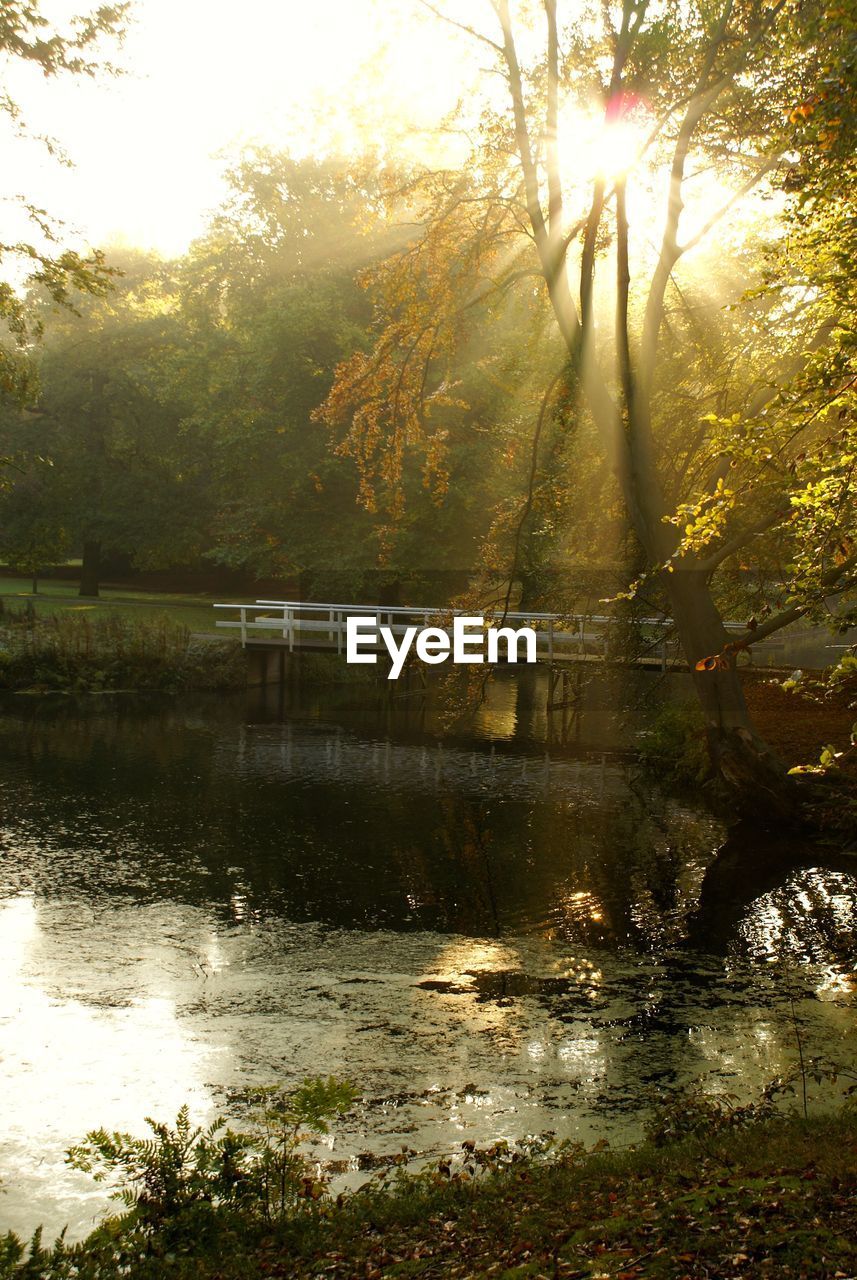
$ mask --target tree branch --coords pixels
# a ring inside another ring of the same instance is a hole
[[[769,530],[788,515],[788,510],[779,509],[769,513],[752,526],[746,529],[738,531],[723,543],[708,556],[697,562],[695,567],[706,573],[711,573],[733,554],[738,551],[754,538]]]
[[[544,0],[548,31],[547,54],[547,100],[546,139],[548,194],[548,225],[551,238],[554,242],[561,233],[563,199],[558,148],[558,93],[559,71],[559,46],[557,25],[556,0]]]
[[[630,345],[629,322],[629,303],[630,273],[625,178],[616,183],[616,227],[617,231],[616,262],[617,273],[616,284],[617,293],[616,308],[616,338],[619,371],[629,422],[634,418],[634,383]]]
[[[697,246],[709,233],[730,211],[737,203],[753,190],[764,177],[775,168],[779,162],[780,157],[769,160],[738,188],[726,202],[711,216],[697,233],[681,245],[676,245],[677,257],[686,253]]]
[[[501,46],[487,36],[472,27],[453,18],[439,9],[429,0],[417,0],[421,5],[440,20],[464,32],[472,38],[487,45],[498,54],[504,54]]]
[[[739,648],[747,648],[804,616],[811,607],[811,603],[793,606],[772,617],[754,629],[740,633],[732,639],[732,646]],[[841,583],[842,578],[857,568],[857,553],[845,560],[822,576],[820,584],[822,588],[835,588],[837,593],[848,589],[850,583]]]
[[[567,371],[567,364],[563,365],[551,380],[543,394],[532,442],[530,466],[526,499],[522,513],[516,529],[512,564],[504,603],[502,619],[500,625],[504,624],[508,615],[512,589],[519,565],[520,547],[524,528],[532,509],[538,465],[538,455],[541,437],[549,405],[558,384]]]
[[[580,352],[580,323],[569,289],[563,261],[557,259],[541,205],[538,171],[533,154],[526,114],[522,74],[511,24],[508,0],[491,0],[500,22],[504,42],[503,53],[509,73],[509,82],[512,99],[515,135],[523,174],[526,205],[545,280],[562,336],[573,359],[578,361]]]

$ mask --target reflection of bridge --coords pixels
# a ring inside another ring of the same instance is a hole
[[[378,630],[386,626],[398,641],[409,627],[434,627],[452,636],[452,619],[457,616],[472,616],[472,611],[462,610],[279,601],[258,601],[254,603],[216,604],[214,608],[239,615],[216,621],[218,627],[237,630],[243,646],[280,650],[345,652],[348,617],[374,618]],[[625,620],[598,614],[557,614],[512,612],[487,618],[491,626],[530,627],[536,634],[536,660],[547,665],[615,662],[621,665],[661,669],[687,669],[675,637],[671,618],[647,618],[634,620],[635,655],[622,657],[621,635],[628,624]],[[380,634],[376,645],[361,641],[362,651],[386,655],[388,650]],[[728,630],[743,631],[741,623],[726,623]]]

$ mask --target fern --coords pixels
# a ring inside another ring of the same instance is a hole
[[[212,1211],[239,1207],[272,1222],[324,1198],[327,1187],[300,1149],[312,1135],[327,1134],[329,1121],[349,1108],[355,1099],[352,1086],[333,1077],[307,1079],[291,1093],[276,1089],[263,1090],[254,1130],[234,1133],[219,1116],[206,1127],[193,1125],[187,1105],[179,1110],[174,1126],[146,1117],[151,1134],[143,1137],[100,1129],[92,1130],[81,1144],[71,1147],[65,1156],[70,1166],[90,1174],[98,1182],[113,1180],[113,1197],[126,1207],[125,1221],[135,1221],[149,1229],[160,1229],[189,1211]]]

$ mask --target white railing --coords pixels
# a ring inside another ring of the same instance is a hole
[[[292,652],[296,647],[329,649],[341,654],[345,651],[347,618],[357,616],[374,618],[378,627],[387,626],[395,637],[403,636],[408,626],[436,627],[452,636],[451,620],[456,616],[473,616],[473,610],[262,600],[252,603],[215,603],[214,609],[237,613],[237,618],[218,619],[216,626],[238,630],[242,645],[269,640],[284,644]],[[536,632],[537,658],[543,662],[602,659],[609,655],[611,638],[622,622],[613,616],[593,614],[568,615],[518,612],[485,614],[487,624],[531,628]],[[643,651],[636,661],[665,668],[681,660],[671,618],[645,618],[635,623]],[[743,630],[743,623],[726,623],[729,630]],[[376,652],[386,653],[384,641],[379,637]],[[371,645],[363,638],[360,650],[371,651]]]

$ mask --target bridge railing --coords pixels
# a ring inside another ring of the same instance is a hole
[[[284,644],[291,652],[302,645],[330,649],[342,654],[346,649],[347,618],[357,616],[374,618],[378,631],[384,625],[399,639],[409,627],[436,627],[452,636],[452,620],[457,616],[473,616],[473,610],[350,604],[322,602],[258,600],[254,603],[218,603],[213,608],[238,615],[217,620],[217,627],[239,631],[242,646],[267,639]],[[497,611],[484,614],[486,625],[516,628],[527,626],[535,630],[538,659],[542,661],[605,658],[611,653],[612,642],[623,622],[614,616],[593,613],[563,614]],[[652,617],[634,621],[638,640],[642,645],[642,660],[665,669],[681,659],[671,619]],[[384,641],[379,637],[376,652],[386,652]],[[728,623],[728,629],[742,630],[742,624]],[[373,646],[363,640],[362,649],[369,652]]]

